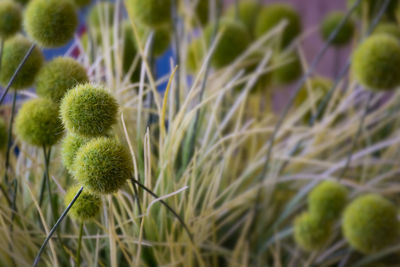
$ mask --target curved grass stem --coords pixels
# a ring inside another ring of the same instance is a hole
[[[81,250],[82,246],[82,239],[84,226],[84,222],[82,220],[80,223],[80,227],[78,241],[78,246],[76,254],[76,266],[79,267],[81,262],[80,255]]]

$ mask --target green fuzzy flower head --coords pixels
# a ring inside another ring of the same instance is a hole
[[[92,27],[99,27],[102,25],[109,26],[113,25],[114,19],[115,8],[113,3],[109,2],[98,2],[97,4],[92,7],[89,13],[88,18],[88,24]]]
[[[100,137],[90,141],[79,149],[77,153],[73,168],[75,178],[83,185],[93,193],[100,194],[109,194],[118,191],[131,176],[132,170],[130,155],[120,143],[111,138],[104,137]]]
[[[318,250],[324,247],[327,243],[332,233],[332,224],[324,222],[317,216],[311,213],[303,213],[296,218],[294,224],[294,238],[298,246],[300,246],[303,250],[308,251],[313,251]]]
[[[248,1],[243,1],[239,3],[238,10],[238,18],[246,27],[248,32],[253,36],[254,32],[254,30],[258,17],[259,11],[263,8],[255,1],[252,0]],[[227,10],[226,12],[226,16],[232,19],[236,19],[236,7],[235,5],[231,5]]]
[[[78,17],[75,4],[69,0],[32,0],[27,6],[24,18],[24,26],[27,33],[31,38],[41,46],[48,48],[58,47],[67,44],[74,36],[75,31],[78,25]]]
[[[91,0],[74,0],[74,3],[79,7],[83,7],[87,6],[91,4]]]
[[[256,37],[259,37],[263,35],[267,32],[271,30],[278,25],[281,21],[287,20],[287,24],[282,34],[281,41],[281,46],[285,47],[288,45],[300,34],[302,26],[301,25],[301,20],[299,14],[294,10],[292,6],[285,4],[280,4],[273,4],[263,7],[259,14],[256,25],[255,32]]]
[[[400,47],[397,39],[386,34],[380,34],[378,35],[373,35],[368,38],[357,48],[353,54],[352,66],[352,70],[359,83],[372,90],[390,90],[400,85],[400,60]]]
[[[107,133],[115,122],[118,110],[118,105],[116,101],[104,88],[91,84],[83,84],[77,86],[67,92],[62,100],[60,109],[63,122],[67,130],[74,133],[89,137],[101,136]]]
[[[51,99],[57,103],[61,100],[65,93],[70,89],[74,88],[77,84],[84,83],[88,83],[88,77],[86,73],[86,69],[75,60],[71,58],[65,57],[59,57],[54,59],[43,67],[39,73],[37,79],[37,88],[36,88],[38,96],[46,97]]]
[[[1,117],[0,120],[0,151],[2,150],[6,147],[8,138],[7,136],[8,136],[7,130],[7,126],[5,122]]]
[[[346,204],[348,196],[348,192],[346,188],[342,185],[337,182],[333,181],[324,181],[314,188],[311,192],[308,197],[308,203],[309,211],[314,215],[319,217],[322,221],[326,222],[330,222],[335,220],[339,218],[343,209]]]
[[[148,27],[155,28],[168,24],[170,24],[171,20],[171,0],[145,0],[147,1],[139,0],[127,0],[127,8],[131,9],[134,17],[140,23]]]
[[[400,28],[397,24],[393,23],[382,23],[378,24],[373,33],[374,34],[387,34],[391,36],[397,38],[395,39],[400,40]]]
[[[272,73],[274,82],[279,85],[287,85],[297,80],[303,73],[302,66],[299,56],[296,52],[292,52],[282,57],[278,56],[273,57],[272,61],[274,66],[280,66],[274,69]],[[282,62],[288,62],[286,63],[282,65]]]
[[[390,245],[397,240],[399,232],[399,223],[397,220],[397,215],[396,206],[387,200],[380,196],[375,194],[368,194],[359,197],[352,202],[345,210],[343,219],[342,228],[345,238],[354,249],[366,254],[376,252]]]
[[[15,130],[18,137],[22,140],[31,145],[38,146],[51,146],[57,143],[63,134],[63,130],[62,123],[59,117],[59,113],[58,106],[54,104],[51,100],[43,98],[38,98],[25,102],[22,106],[17,115],[15,123]]]
[[[246,50],[250,42],[250,36],[243,23],[229,19],[224,19],[219,22],[219,31],[222,32],[221,36],[217,44],[213,54],[211,62],[214,67],[218,69],[226,66],[231,63],[242,53]],[[209,46],[214,28],[214,25],[209,24],[205,30],[206,42]]]
[[[21,62],[30,48],[32,44],[30,41],[21,35],[16,35],[5,42],[3,51],[3,55],[1,61],[0,82],[2,86],[6,86]],[[42,66],[44,59],[42,53],[39,48],[34,48],[30,56],[25,63],[16,77],[12,86],[15,89],[25,89],[33,85],[36,76]]]
[[[159,27],[155,29],[154,28],[154,33],[153,37],[152,50],[153,55],[157,57],[162,55],[168,48],[170,44],[171,36],[170,32],[171,32],[170,28],[167,26],[163,26],[165,27]],[[151,31],[151,29],[143,25],[139,24],[137,24],[138,34],[138,36],[141,42],[142,47],[144,47],[147,40]]]
[[[345,15],[343,12],[335,11],[328,14],[324,19],[321,25],[320,29],[320,33],[324,41],[327,41],[330,36],[336,29],[340,24],[343,19],[344,19]],[[347,19],[346,21],[333,39],[331,44],[335,46],[340,46],[347,45],[351,40],[354,34],[355,28],[353,21],[351,19]]]
[[[10,0],[2,0],[4,1],[0,1],[0,38],[5,39],[6,39],[20,31],[22,22],[22,9],[20,5]]]
[[[101,207],[101,200],[100,196],[91,193],[84,188],[80,195],[71,208],[69,213],[73,218],[77,220],[84,221],[90,220],[96,217],[100,213]],[[81,186],[75,185],[70,188],[67,192],[64,199],[64,203],[66,207],[69,205],[76,195],[79,190]]]
[[[72,133],[68,133],[68,135],[63,139],[62,144],[62,160],[63,164],[70,173],[73,173],[73,166],[76,155],[78,150],[84,145],[91,140],[90,139],[90,138],[79,135],[74,134]]]

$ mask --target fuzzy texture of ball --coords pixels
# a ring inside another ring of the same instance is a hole
[[[243,23],[229,19],[222,19],[219,23],[219,31],[222,32],[221,36],[215,48],[214,52],[212,56],[211,62],[214,67],[218,69],[226,66],[234,61],[239,55],[245,51],[248,46],[250,42],[250,37]],[[210,44],[213,32],[214,26],[215,25],[209,24],[205,30],[205,37],[207,45]]]
[[[0,151],[4,149],[6,147],[8,138],[7,137],[8,135],[7,130],[7,126],[5,122],[1,117],[0,120]]]
[[[92,139],[90,138],[79,135],[74,134],[72,133],[68,133],[66,137],[63,139],[62,144],[62,160],[63,164],[70,173],[73,173],[73,166],[77,151],[84,145]]]
[[[329,181],[324,181],[314,188],[310,193],[308,197],[308,204],[309,210],[313,215],[317,216],[324,222],[330,222],[335,220],[339,218],[343,209],[347,203],[348,193],[347,189],[344,186],[337,182],[327,180]]]
[[[281,41],[281,46],[285,47],[288,45],[300,34],[302,26],[301,25],[301,20],[299,15],[293,7],[287,4],[278,4],[271,4],[266,6],[261,10],[256,23],[255,32],[256,37],[259,37],[271,30],[284,20],[287,20],[287,24],[282,34]]]
[[[319,217],[314,215],[310,213],[303,213],[295,219],[294,226],[294,238],[297,244],[301,248],[306,251],[313,251],[318,250],[324,247],[328,242],[332,232],[332,225],[329,223],[325,223],[321,221]]]
[[[343,12],[337,11],[333,11],[324,18],[320,27],[320,33],[324,41],[327,41],[330,36],[336,29],[340,24],[343,19],[344,19],[345,15]],[[335,46],[340,46],[347,45],[351,41],[354,34],[355,28],[354,22],[349,18],[341,27],[334,38],[332,39],[331,44]]]
[[[262,8],[257,1],[243,1],[239,2],[238,11],[238,19],[246,26],[247,30],[253,38],[254,34],[254,29],[258,18],[259,12]],[[226,16],[232,19],[236,19],[236,7],[235,5],[231,5],[227,10],[226,12]],[[204,1],[207,2],[209,1]]]
[[[83,83],[87,83],[89,79],[86,73],[86,69],[74,59],[66,57],[59,57],[54,59],[50,62],[45,65],[38,74],[36,83],[37,85],[36,89],[39,96],[46,97],[51,99],[58,104],[62,98],[67,91],[73,88],[77,85]]]
[[[74,36],[74,34],[78,25],[78,18],[76,6],[71,0],[32,0],[27,6],[24,17],[24,27],[28,35],[41,46],[48,48],[52,48],[62,46],[68,43]]]
[[[171,31],[170,27],[166,26],[162,27],[155,28],[154,31],[152,47],[152,51],[153,55],[157,57],[162,55],[169,47],[171,39]],[[149,35],[151,31],[151,29],[143,25],[139,24],[137,24],[138,34],[138,36],[141,42],[142,47],[144,47],[147,41]]]
[[[93,137],[103,135],[107,133],[115,122],[118,110],[118,105],[114,97],[107,92],[104,88],[91,84],[83,84],[77,86],[67,92],[62,100],[60,109],[63,122],[66,128],[70,131],[74,133],[89,137]]]
[[[74,0],[74,3],[79,7],[83,7],[87,6],[91,4],[91,0]]]
[[[272,73],[274,82],[279,85],[287,85],[297,80],[301,76],[303,71],[301,62],[299,57],[297,53],[292,52],[283,57],[272,57],[273,65],[278,66]],[[284,65],[283,62],[287,62]]]
[[[21,30],[22,20],[22,9],[20,5],[10,0],[2,0],[4,1],[0,1],[0,37],[4,40],[15,34]]]
[[[21,35],[16,35],[5,42],[3,51],[3,55],[1,61],[0,82],[2,86],[6,86],[10,80],[16,70],[30,48],[32,44],[30,41]],[[39,48],[34,48],[30,56],[25,63],[16,77],[12,86],[13,89],[24,89],[30,87],[34,82],[37,74],[41,68],[43,64],[44,58],[42,53]]]
[[[131,178],[132,171],[132,167],[130,155],[122,145],[117,141],[111,138],[104,137],[100,137],[90,141],[78,150],[74,164],[74,176],[79,182],[92,192],[98,194],[108,194],[116,192],[123,186],[127,179]]]
[[[91,193],[84,188],[80,195],[71,208],[69,212],[72,218],[81,221],[87,221],[92,219],[96,217],[100,213],[101,207],[101,200],[100,196]],[[66,193],[64,200],[64,203],[66,207],[69,205],[76,195],[79,190],[81,186],[75,185],[70,188]]]
[[[400,47],[397,39],[386,34],[377,34],[369,37],[354,51],[352,58],[352,71],[359,83],[371,90],[390,90],[400,85]]]
[[[51,100],[43,98],[38,98],[27,101],[23,104],[17,115],[15,122],[15,131],[18,137],[23,141],[31,145],[38,146],[51,146],[57,143],[63,135],[63,130],[62,123],[59,117],[59,113],[58,106],[54,104]]]
[[[110,26],[112,25],[114,21],[114,17],[115,9],[114,4],[109,2],[97,2],[91,9],[88,16],[88,24],[92,27],[100,27],[101,25]]]
[[[163,25],[170,24],[171,20],[171,0],[145,0],[147,1],[139,0],[127,0],[127,6],[132,10],[134,18],[140,23],[148,27],[155,28],[159,27]]]
[[[374,34],[387,34],[394,37],[399,40],[400,40],[400,28],[397,24],[393,23],[381,23],[379,24],[378,24],[373,33]]]
[[[391,202],[380,196],[375,194],[367,194],[357,198],[345,209],[343,219],[342,227],[343,233],[346,239],[353,248],[365,254],[376,252],[392,244],[399,237],[399,223],[397,219],[397,208]]]

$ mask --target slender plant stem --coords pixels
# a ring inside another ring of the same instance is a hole
[[[46,148],[47,147],[43,146],[43,150],[45,165],[45,174],[47,187],[49,200],[52,213],[52,214],[55,222],[56,218],[56,214],[57,212],[53,204],[53,200],[51,188],[49,172],[49,163],[47,160],[48,156],[47,155]]]
[[[44,170],[42,180],[40,193],[39,198],[39,207],[41,207],[43,202],[44,196],[44,191],[46,187],[46,182],[47,178],[46,173],[47,173],[45,168],[45,172]],[[48,152],[46,156],[45,157],[45,165],[48,166],[49,164],[51,153],[51,147],[50,147]]]
[[[80,265],[81,259],[80,255],[82,244],[82,238],[84,226],[84,222],[82,220],[80,223],[80,227],[78,241],[78,246],[76,254],[76,266],[79,267]]]
[[[10,119],[8,127],[7,146],[6,154],[5,167],[5,173],[4,180],[6,183],[7,184],[9,183],[8,172],[10,165],[10,158],[12,143],[12,132],[14,119],[16,106],[17,92],[15,89],[13,95],[11,112]]]
[[[81,187],[73,199],[61,215],[47,236],[39,250],[37,255],[35,258],[33,265],[33,267],[37,266],[40,260],[42,254],[47,244],[56,230],[68,213],[80,195],[83,189],[83,187]]]
[[[36,44],[32,44],[31,46],[25,55],[23,59],[20,63],[16,70],[12,76],[9,82],[5,88],[3,93],[1,97],[0,98],[0,105],[2,104],[4,100],[6,95],[7,95],[9,90],[14,82],[17,76],[21,69],[28,59],[32,52],[36,46]]]
[[[2,59],[3,54],[4,42],[4,38],[1,38],[0,43],[0,71],[1,73]]]
[[[176,61],[176,65],[178,65],[178,69],[177,70],[175,79],[176,83],[175,94],[175,114],[179,112],[178,111],[180,107],[180,79],[181,75],[180,61],[181,61],[180,56],[180,52],[179,31],[179,18],[177,12],[177,5],[176,0],[172,0],[171,10],[172,16],[174,23],[174,34],[173,32],[174,40],[174,44]]]

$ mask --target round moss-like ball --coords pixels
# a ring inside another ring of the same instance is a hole
[[[321,183],[312,190],[308,197],[308,203],[309,211],[316,216],[320,217],[322,221],[326,222],[330,222],[339,218],[343,209],[347,203],[348,193],[347,189],[344,186],[337,182],[328,180]]]
[[[5,42],[2,56],[1,61],[0,82],[2,86],[6,86],[15,72],[21,62],[30,48],[32,44],[30,41],[21,35],[16,35]],[[12,85],[13,89],[24,89],[30,87],[34,82],[37,74],[42,66],[44,59],[42,52],[38,48],[34,48],[31,54],[25,63],[16,77]]]
[[[86,221],[94,218],[100,213],[101,207],[101,200],[100,196],[91,193],[84,188],[78,198],[70,209],[69,213],[74,219],[82,221]],[[81,186],[80,185],[76,185],[69,188],[67,192],[64,199],[64,203],[66,207],[70,204],[78,192]]]
[[[296,218],[294,224],[294,238],[298,246],[300,246],[303,250],[308,251],[313,251],[318,250],[324,247],[328,242],[332,232],[332,224],[323,222],[319,217],[311,213],[303,213]]]
[[[263,35],[267,32],[271,30],[284,20],[287,20],[287,24],[282,34],[281,41],[281,46],[285,47],[288,45],[300,34],[302,26],[300,17],[296,10],[291,6],[287,4],[281,4],[278,3],[265,6],[260,12],[256,23],[255,32],[256,37],[259,37]]]
[[[99,137],[90,141],[79,149],[77,153],[73,168],[75,177],[78,181],[92,192],[98,194],[106,194],[113,193],[120,189],[131,176],[132,172],[132,167],[130,155],[122,145],[117,141],[111,138],[103,137]]]
[[[22,9],[20,5],[10,0],[2,0],[4,1],[0,1],[0,38],[5,39],[6,39],[20,31],[22,22]]]
[[[261,9],[261,5],[258,2],[250,0],[252,1],[245,1],[239,2],[238,11],[238,19],[246,26],[247,30],[253,37],[254,33],[254,29],[258,18],[258,15]],[[236,19],[236,7],[235,5],[231,5],[227,10],[226,12],[226,16],[232,19]]]
[[[324,18],[320,27],[320,33],[324,41],[327,41],[330,36],[336,29],[340,24],[343,19],[344,19],[345,15],[343,12],[335,11],[330,13]],[[355,28],[354,22],[349,18],[341,27],[334,38],[332,39],[331,44],[335,46],[342,46],[348,44],[351,40],[354,34]]]
[[[197,16],[201,25],[206,25],[209,20],[209,1],[205,1],[199,0],[196,5],[195,8],[195,13]]]
[[[104,88],[91,84],[81,84],[72,89],[67,92],[62,100],[60,109],[63,122],[66,128],[70,131],[74,133],[89,137],[92,137],[106,134],[111,129],[112,125],[116,122],[118,109],[118,105],[114,97],[107,92]]]
[[[390,90],[400,85],[400,60],[400,46],[397,39],[386,34],[381,34],[379,35],[373,35],[366,39],[353,53],[352,70],[358,82],[370,90]]]
[[[342,227],[343,233],[346,239],[353,248],[365,254],[376,252],[392,244],[399,237],[399,223],[397,219],[397,208],[391,202],[380,196],[375,194],[367,194],[357,198],[345,209],[343,219]]]
[[[87,83],[89,79],[86,73],[86,69],[74,59],[66,57],[59,57],[54,59],[43,67],[39,73],[37,77],[37,86],[36,88],[38,96],[47,97],[58,103],[62,98],[67,91],[73,88],[78,84]]]
[[[63,164],[69,172],[73,173],[73,166],[77,151],[84,145],[92,139],[90,138],[79,135],[71,133],[67,133],[69,134],[63,139],[62,144],[62,160]]]
[[[32,0],[27,6],[24,17],[24,26],[27,33],[31,38],[41,46],[48,48],[52,48],[62,46],[68,43],[74,36],[74,34],[78,25],[78,17],[75,4],[69,0]]]
[[[88,24],[92,27],[99,27],[102,25],[109,26],[113,25],[114,20],[115,8],[114,4],[113,3],[104,1],[105,2],[99,2],[94,5],[91,9],[88,15]]]
[[[169,47],[171,39],[171,32],[170,27],[166,26],[162,27],[155,28],[154,31],[152,47],[152,51],[153,55],[157,57],[162,55]],[[151,29],[143,25],[139,24],[137,24],[138,34],[138,36],[141,42],[142,47],[144,47],[151,31]]]
[[[135,19],[142,24],[152,28],[156,28],[166,24],[170,24],[171,20],[171,0],[145,0],[147,1],[139,0],[127,0],[127,8],[130,8]]]
[[[242,53],[246,50],[250,42],[250,36],[243,23],[229,19],[224,19],[219,22],[219,31],[222,32],[221,36],[217,44],[212,57],[211,62],[214,67],[218,69],[226,66],[231,63]],[[211,44],[210,43],[214,27],[214,25],[209,24],[205,30],[205,37],[207,45]]]
[[[273,57],[272,62],[274,66],[280,66],[272,71],[272,78],[275,83],[279,85],[286,85],[292,83],[298,79],[302,75],[303,71],[301,62],[299,57],[297,53],[292,52],[283,57]],[[285,63],[282,65],[283,62],[287,62]]]
[[[57,143],[63,135],[63,130],[62,123],[59,117],[59,111],[58,106],[54,104],[51,100],[43,98],[38,98],[27,101],[23,104],[17,115],[15,122],[15,131],[18,137],[25,142],[31,145],[38,146],[51,146]]]
[[[7,126],[5,122],[1,117],[0,120],[0,151],[4,149],[6,147],[8,138],[7,137],[8,135],[7,130]]]
[[[91,0],[74,0],[74,3],[79,7],[83,7],[87,6],[91,4]]]
[[[394,23],[381,23],[379,24],[378,24],[373,33],[374,34],[387,34],[394,37],[399,40],[400,40],[400,26]]]

